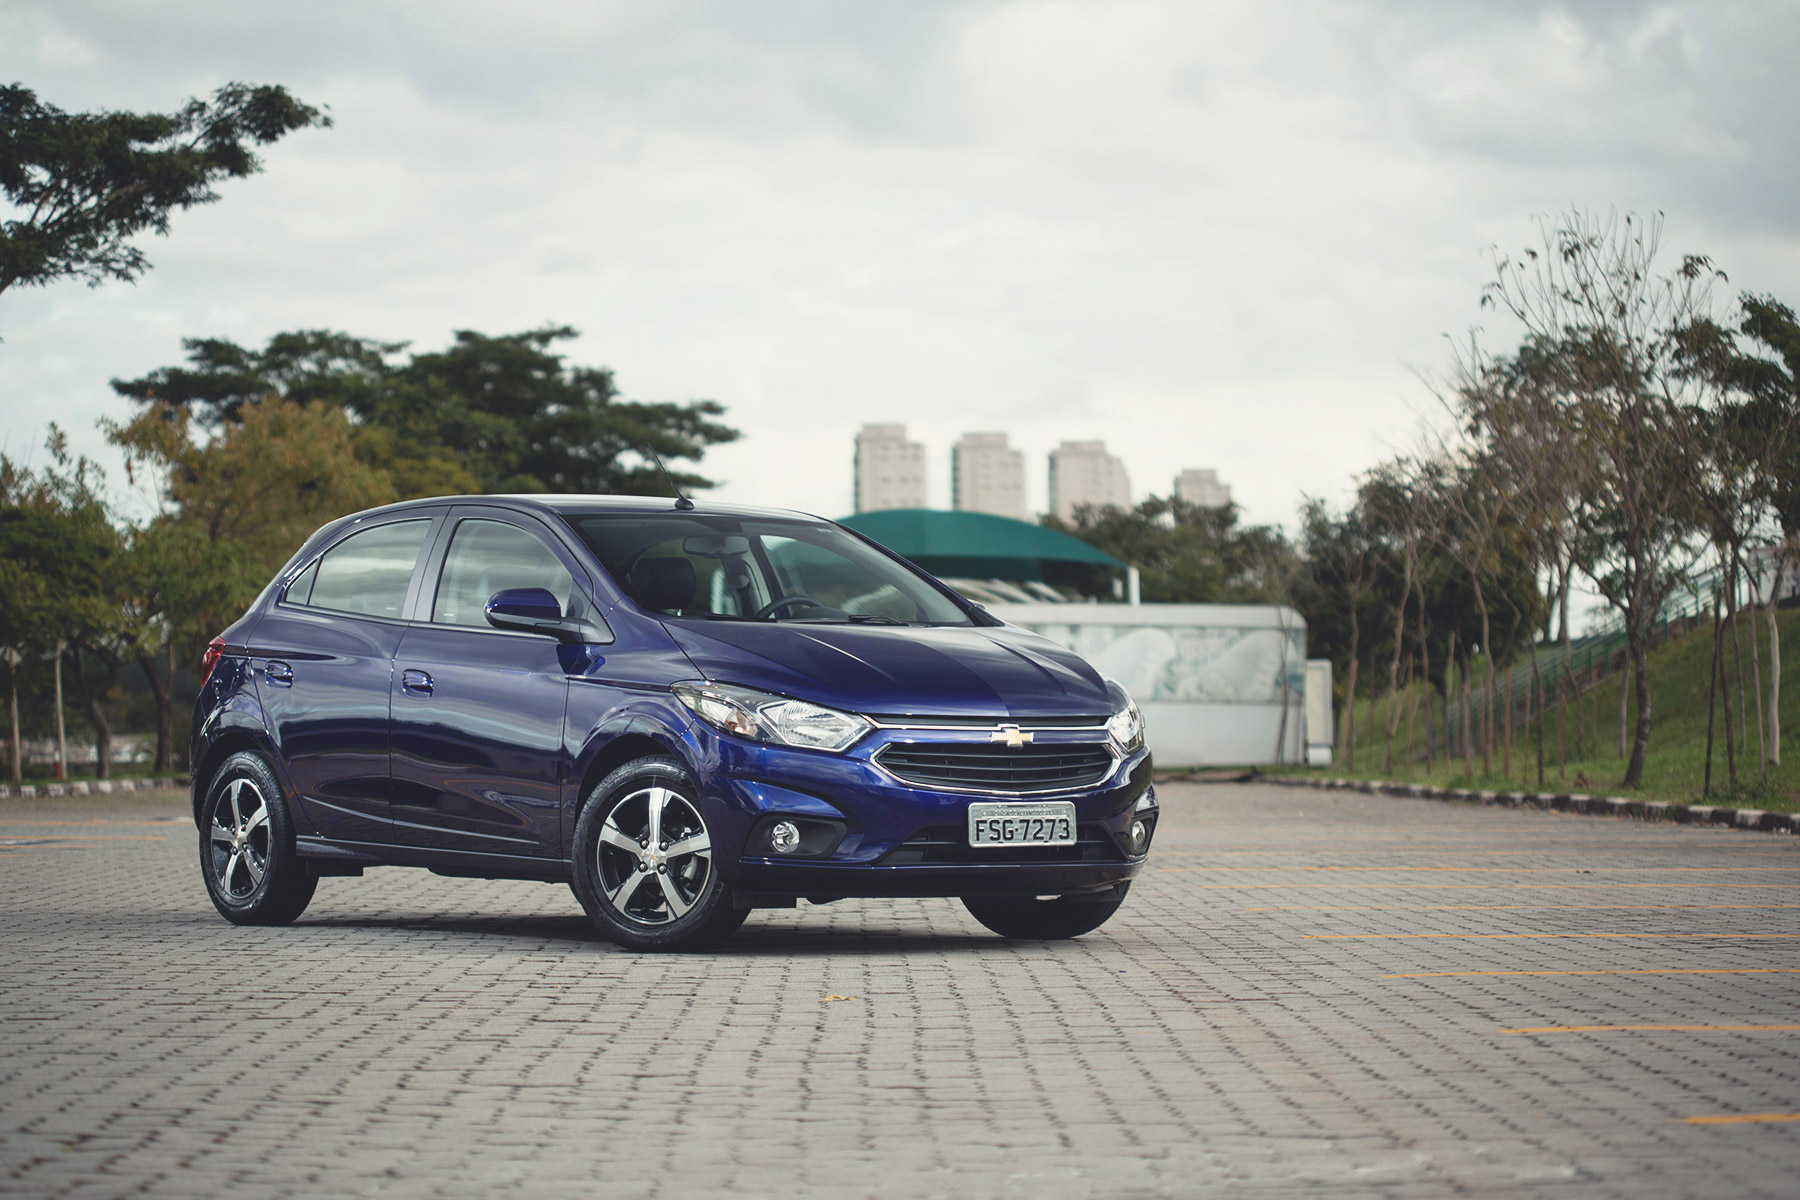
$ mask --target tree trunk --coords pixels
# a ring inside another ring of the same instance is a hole
[[[1643,630],[1633,631],[1627,627],[1635,679],[1635,698],[1637,706],[1635,735],[1623,783],[1626,788],[1635,788],[1640,784],[1649,745],[1652,717],[1652,707],[1649,676],[1647,666],[1648,648]]]
[[[1781,676],[1780,643],[1777,609],[1784,567],[1785,554],[1777,553],[1773,556],[1773,578],[1766,607],[1770,645],[1770,670],[1768,720],[1768,764],[1778,767],[1781,763],[1780,720],[1780,688]]]
[[[1415,731],[1415,721],[1418,708],[1420,688],[1412,687],[1409,682],[1406,727],[1406,737],[1405,750],[1407,773],[1410,779],[1417,758]],[[1430,702],[1428,694],[1426,702],[1427,715],[1429,724]],[[1425,683],[1424,690],[1429,691],[1429,684]]]
[[[59,643],[57,647],[54,667],[57,743],[57,760],[55,767],[54,779],[67,779],[68,771],[67,747],[64,708],[65,704],[63,683],[62,660],[65,650],[64,644]]]
[[[1346,724],[1343,733],[1340,761],[1344,762],[1346,770],[1355,771],[1355,728],[1357,697],[1356,691],[1358,668],[1355,631],[1353,625],[1352,648],[1347,674],[1345,714]]]
[[[160,773],[170,769],[172,762],[173,734],[173,671],[166,681],[159,675],[152,653],[139,653],[136,658],[153,694],[157,715],[157,742],[153,770]]]
[[[1536,752],[1537,786],[1541,791],[1545,780],[1545,768],[1543,738],[1544,700],[1538,649],[1535,643],[1531,648],[1531,695],[1528,700],[1527,719],[1527,733],[1529,738],[1531,711],[1535,706],[1537,721]]]
[[[22,744],[20,729],[18,708],[17,675],[20,660],[16,651],[12,651],[8,654],[10,694],[11,774],[12,783],[19,784],[22,780]]]
[[[1435,763],[1434,752],[1434,725],[1429,691],[1431,687],[1426,618],[1426,603],[1421,584],[1415,580],[1415,588],[1419,604],[1418,623],[1418,636],[1420,652],[1420,675],[1427,689],[1425,701],[1425,752],[1427,777],[1433,771]],[[1411,735],[1409,730],[1409,749],[1411,744]]]
[[[1761,662],[1756,618],[1761,599],[1761,586],[1753,573],[1745,569],[1743,573],[1752,591],[1748,608],[1748,622],[1752,653],[1752,670],[1751,693],[1755,702],[1756,727],[1758,736],[1759,780],[1767,780],[1767,747],[1765,737],[1765,719],[1761,673]]]
[[[1504,737],[1502,744],[1503,763],[1502,776],[1510,781],[1511,754],[1513,741],[1514,707],[1515,702],[1513,677],[1514,673],[1509,669],[1505,678],[1505,692],[1503,713]]]
[[[1741,642],[1738,626],[1738,611],[1736,607],[1737,575],[1735,561],[1732,568],[1727,599],[1728,624],[1732,642],[1732,674],[1735,681],[1738,706],[1738,751],[1740,755],[1748,755],[1748,733]]]
[[[1627,746],[1628,689],[1632,678],[1632,668],[1629,653],[1624,652],[1620,669],[1621,676],[1618,711],[1618,735],[1617,758],[1622,761],[1626,759],[1628,751]]]
[[[1463,752],[1465,772],[1465,783],[1473,784],[1473,755],[1474,747],[1473,708],[1470,678],[1473,667],[1472,659],[1465,649],[1462,673],[1463,733]]]
[[[1382,770],[1385,775],[1393,769],[1393,745],[1400,719],[1399,683],[1401,658],[1405,639],[1404,615],[1411,593],[1410,564],[1400,599],[1396,606],[1393,639],[1393,651],[1390,661],[1389,693],[1391,709],[1387,725],[1387,744]]]
[[[97,688],[92,685],[88,677],[79,648],[74,648],[72,654],[80,697],[93,729],[96,754],[96,776],[101,779],[110,778],[112,735],[110,724],[99,701],[116,681],[118,667],[113,665],[104,686]]]
[[[1703,800],[1709,796],[1713,756],[1716,706],[1720,669],[1719,599],[1716,588],[1714,593],[1712,642],[1709,661],[1709,686],[1707,731],[1703,773]]]
[[[1717,642],[1715,653],[1718,663],[1720,697],[1723,710],[1724,740],[1728,770],[1728,785],[1734,794],[1738,789],[1738,772],[1737,768],[1738,748],[1733,714],[1730,675],[1727,668],[1725,653],[1725,638],[1728,628],[1731,609],[1730,584],[1728,580],[1725,602],[1726,620],[1716,626],[1715,635]]]
[[[1485,657],[1485,685],[1484,708],[1481,721],[1481,743],[1484,777],[1492,777],[1492,746],[1496,733],[1493,716],[1495,701],[1495,655],[1492,643],[1490,617],[1478,574],[1471,572],[1482,622],[1482,639],[1481,650]]]

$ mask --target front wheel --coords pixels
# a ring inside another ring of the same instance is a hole
[[[575,826],[573,891],[590,917],[616,944],[635,950],[701,949],[725,939],[741,925],[748,914],[731,906],[729,891],[718,876],[709,832],[691,779],[678,760],[656,757],[628,763],[606,777],[590,793]]]
[[[319,877],[296,855],[293,829],[272,771],[262,757],[249,751],[236,753],[225,761],[209,786],[199,847],[203,879],[215,908],[227,920],[238,925],[283,925],[295,921],[310,903]]]
[[[1123,883],[1107,900],[1082,900],[1075,898],[1039,899],[1027,897],[965,897],[962,902],[971,915],[986,928],[1005,938],[1023,940],[1055,940],[1072,938],[1091,932],[1106,923],[1123,903],[1131,884]]]

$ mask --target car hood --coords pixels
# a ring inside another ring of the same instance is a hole
[[[1045,637],[1012,627],[912,627],[720,622],[668,622],[672,636],[708,679],[782,693],[840,709],[880,716],[962,716],[990,719],[1108,715],[1114,707],[1106,682],[1084,659]]]

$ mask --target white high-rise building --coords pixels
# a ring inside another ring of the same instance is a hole
[[[1052,513],[1064,520],[1072,520],[1076,509],[1081,506],[1129,508],[1131,503],[1129,481],[1122,461],[1106,451],[1103,441],[1064,441],[1049,457],[1049,506]]]
[[[1026,519],[1024,453],[1008,446],[1006,434],[997,432],[970,432],[952,447],[952,507],[958,510],[982,512],[1022,520]]]
[[[904,424],[866,424],[855,438],[854,477],[854,507],[856,512],[903,508],[924,508],[926,504],[924,444],[907,440]]]
[[[1220,481],[1216,470],[1191,468],[1183,470],[1175,480],[1174,489],[1176,498],[1197,507],[1228,507],[1231,503],[1230,486]]]

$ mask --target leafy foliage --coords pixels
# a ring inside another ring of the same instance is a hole
[[[0,223],[0,292],[14,285],[42,285],[71,276],[95,286],[109,279],[135,281],[150,265],[131,239],[144,231],[167,235],[171,213],[217,200],[216,182],[255,174],[263,166],[253,147],[269,145],[298,128],[330,125],[330,118],[279,87],[231,83],[218,90],[209,102],[193,98],[172,114],[140,114],[124,112],[69,113],[40,101],[34,92],[18,84],[0,87],[0,191],[23,217]]]
[[[717,402],[649,403],[621,400],[611,370],[570,365],[556,348],[578,335],[569,327],[551,327],[498,337],[462,330],[443,351],[405,355],[406,346],[318,330],[279,334],[259,351],[216,339],[187,340],[188,364],[161,368],[137,379],[113,381],[114,390],[139,402],[182,411],[209,428],[227,428],[242,420],[245,408],[269,396],[336,407],[349,417],[358,459],[388,476],[396,496],[507,492],[666,493],[666,483],[639,451],[647,444],[666,460],[699,459],[707,447],[735,440],[739,433],[718,420],[725,410]],[[706,489],[712,482],[692,472],[674,472],[684,489]]]

